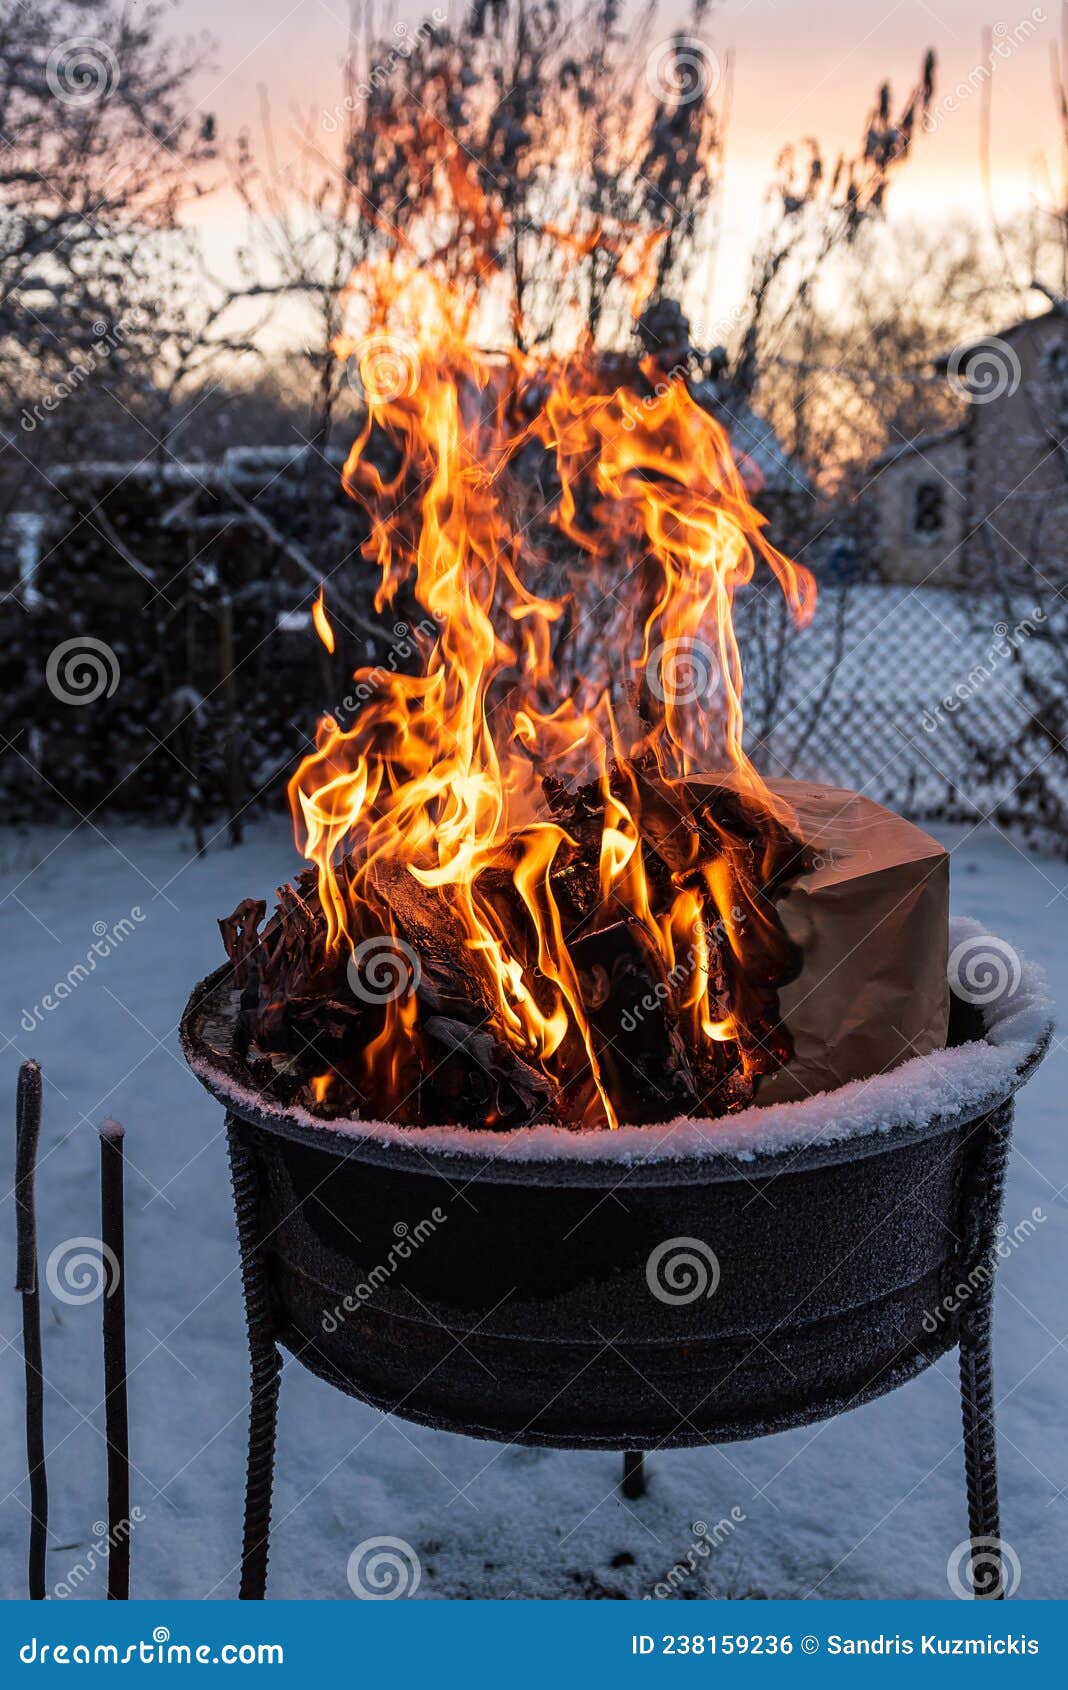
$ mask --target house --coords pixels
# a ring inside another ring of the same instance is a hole
[[[995,336],[956,348],[935,367],[965,403],[962,421],[944,431],[894,443],[873,463],[866,495],[875,561],[885,579],[908,584],[962,586],[999,574],[1003,579],[1024,580],[1033,568],[1057,583],[1068,580],[1068,302],[1057,301],[1042,315],[1017,322]]]
[[[812,485],[801,463],[790,456],[771,423],[753,410],[747,400],[712,378],[691,383],[691,396],[724,428],[746,492],[769,525],[769,537],[787,553],[800,549],[811,529],[814,498]]]

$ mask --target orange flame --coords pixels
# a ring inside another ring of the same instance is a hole
[[[707,863],[680,796],[689,778],[721,769],[741,793],[788,821],[743,750],[742,663],[731,614],[735,594],[762,562],[772,570],[799,622],[815,608],[813,578],[772,547],[745,490],[724,431],[695,401],[681,378],[639,391],[607,381],[592,350],[549,364],[517,352],[499,358],[477,352],[470,342],[471,299],[403,256],[357,273],[352,293],[371,301],[373,340],[404,378],[366,386],[367,417],[344,468],[344,486],[371,519],[365,554],[379,566],[378,610],[405,592],[434,620],[421,624],[419,673],[357,670],[371,696],[349,728],[326,716],[289,789],[298,845],[316,870],[330,953],[353,957],[374,937],[403,942],[382,879],[405,871],[460,932],[493,1033],[556,1083],[582,1090],[584,1124],[618,1124],[562,899],[580,843],[550,811],[546,781],[594,782],[601,799],[597,920],[637,922],[676,982],[680,1022],[693,1042],[743,1040],[738,1020],[715,993],[709,939],[739,951],[745,923],[768,924],[747,864],[731,840]],[[390,1099],[400,1103],[419,1021],[413,988],[384,1005],[382,1029],[364,1058]],[[673,885],[652,891],[643,843],[651,809],[666,805]],[[312,609],[319,637],[334,650],[321,592]],[[505,907],[502,878],[518,895]]]
[[[322,643],[328,652],[333,654],[335,650],[335,636],[325,608],[324,588],[321,584],[318,594],[313,602],[311,611],[314,627]]]

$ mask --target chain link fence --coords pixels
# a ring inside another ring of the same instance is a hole
[[[746,675],[746,723],[750,753],[765,773],[820,780],[852,788],[913,818],[974,824],[987,818],[1063,855],[1068,849],[1068,637],[1064,601],[1055,592],[1002,594],[873,584],[823,587],[814,622],[805,630],[794,630],[774,588],[740,598],[736,619]]]
[[[198,834],[277,795],[297,756],[308,750],[316,707],[336,709],[353,667],[370,662],[400,663],[392,617],[379,628],[370,611],[370,566],[360,560],[363,530],[331,464],[318,466],[324,483],[314,501],[299,477],[303,460],[277,462],[268,454],[234,454],[234,463],[173,473],[148,489],[125,466],[101,470],[86,494],[86,510],[37,520],[39,562],[30,574],[13,556],[0,606],[6,708],[0,726],[0,792],[13,816],[110,810],[192,822]],[[1036,573],[1034,590],[969,591],[860,582],[822,584],[814,623],[797,631],[774,581],[739,593],[735,618],[745,674],[745,721],[750,754],[765,773],[818,780],[855,789],[918,821],[993,822],[1036,844],[1068,856],[1068,604]],[[313,557],[347,560],[330,578],[339,647],[331,660],[311,634],[308,604],[317,573]],[[82,664],[73,696],[55,670],[60,659]],[[307,523],[309,502],[331,523],[328,542]]]

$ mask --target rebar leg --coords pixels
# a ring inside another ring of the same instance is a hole
[[[128,1600],[130,1576],[130,1471],[126,1324],[126,1267],[124,1213],[124,1130],[110,1117],[100,1127],[101,1231],[105,1269],[113,1273],[113,1280],[103,1299],[102,1312],[108,1488],[108,1600]]]
[[[281,1355],[275,1345],[268,1279],[258,1235],[258,1176],[255,1162],[244,1141],[239,1123],[228,1117],[228,1142],[239,1242],[251,1370],[250,1416],[240,1599],[263,1600],[266,1586]]]
[[[964,1278],[976,1288],[961,1312],[959,1336],[963,1438],[971,1550],[970,1581],[975,1599],[997,1600],[1005,1598],[1005,1564],[1000,1535],[995,1417],[992,1375],[992,1319],[998,1236],[1012,1126],[1012,1100],[981,1122],[966,1191],[969,1225],[964,1262],[971,1264]]]
[[[36,1203],[36,1162],[42,1118],[42,1080],[39,1066],[33,1060],[22,1062],[18,1077],[16,1112],[16,1159],[15,1192],[17,1243],[16,1291],[21,1293],[25,1391],[26,1447],[30,1494],[30,1528],[28,1570],[28,1593],[31,1600],[46,1599],[46,1558],[48,1511],[44,1415],[44,1391],[38,1270]]]
[[[646,1477],[644,1467],[644,1456],[642,1452],[625,1452],[623,1458],[623,1476],[621,1486],[622,1495],[629,1500],[641,1498],[646,1492]]]
[[[971,1572],[972,1589],[976,1599],[1004,1599],[1004,1567],[1001,1552],[991,1348],[991,1295],[984,1292],[977,1307],[970,1309],[961,1321],[960,1362],[964,1454],[970,1536],[972,1543]]]

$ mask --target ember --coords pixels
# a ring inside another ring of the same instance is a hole
[[[585,349],[565,358],[481,354],[471,342],[471,298],[426,267],[395,259],[354,278],[353,295],[369,305],[366,421],[344,468],[344,486],[371,519],[366,551],[382,571],[375,607],[418,605],[436,631],[418,633],[419,673],[377,675],[370,697],[349,727],[327,715],[289,787],[298,844],[312,868],[279,895],[278,912],[260,935],[264,906],[244,904],[222,928],[241,990],[243,1051],[260,1083],[330,1114],[508,1128],[541,1119],[586,1128],[722,1113],[752,1100],[756,1080],[790,1058],[777,995],[800,965],[774,902],[807,862],[788,803],[765,784],[743,751],[742,665],[731,617],[735,591],[766,564],[799,622],[815,608],[813,578],[770,545],[718,424],[694,401],[682,373]],[[333,634],[321,594],[313,620],[331,650]],[[383,388],[382,350],[394,348]]]

